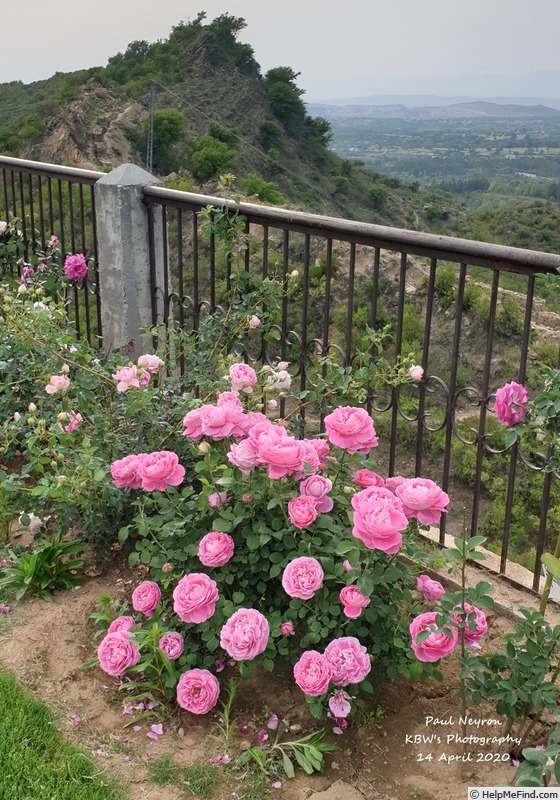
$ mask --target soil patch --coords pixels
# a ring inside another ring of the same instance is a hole
[[[178,767],[203,762],[223,751],[223,744],[210,737],[216,733],[215,718],[197,718],[183,712],[164,719],[164,735],[156,742],[145,736],[153,719],[139,721],[140,731],[123,726],[133,718],[123,714],[122,699],[111,679],[98,669],[80,670],[80,666],[94,656],[90,616],[101,593],[129,595],[133,583],[129,573],[116,570],[105,576],[90,579],[77,591],[58,594],[51,603],[38,599],[20,605],[3,621],[0,643],[0,663],[58,711],[66,734],[86,748],[105,770],[129,783],[131,800],[146,798],[173,800],[188,797],[177,787],[156,787],[150,780],[151,762],[167,754]],[[455,739],[461,734],[457,665],[452,661],[442,663],[443,682],[398,682],[387,687],[361,720],[354,720],[344,735],[330,737],[340,749],[326,759],[325,775],[309,777],[299,771],[296,781],[284,781],[283,790],[263,789],[263,797],[275,796],[290,800],[460,800],[466,797],[468,785],[510,785],[514,774],[505,745],[470,743],[464,752],[471,754],[465,761],[463,745]],[[240,685],[235,705],[235,719],[251,728],[247,738],[254,740],[266,714],[275,711],[298,736],[318,726],[309,716],[302,694],[293,683],[289,671],[275,678],[263,673]],[[497,720],[496,724],[480,729],[475,722],[468,726],[468,736],[500,736],[504,726],[490,705],[468,710],[474,720]],[[226,766],[215,800],[226,800],[235,790],[243,797],[239,779]],[[485,647],[490,647],[512,624],[493,614]]]

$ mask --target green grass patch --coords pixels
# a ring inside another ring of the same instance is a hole
[[[56,728],[54,715],[45,704],[33,698],[22,690],[10,673],[0,671],[0,798],[12,798],[18,800],[121,800],[124,796],[120,788],[102,775],[91,757],[76,747],[63,741]]]
[[[218,772],[214,767],[201,764],[194,764],[181,770],[180,783],[193,796],[202,800],[212,797],[218,781]]]

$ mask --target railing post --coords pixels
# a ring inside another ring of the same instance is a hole
[[[147,207],[143,199],[143,188],[148,185],[162,186],[162,182],[138,166],[131,164],[123,164],[98,180],[95,186],[95,199],[98,246],[100,292],[104,350],[106,354],[121,348],[134,359],[141,354],[143,346],[148,347],[150,339],[145,333],[153,324],[162,321],[162,309],[152,310],[150,255],[150,242]],[[163,237],[160,208],[156,206],[153,235],[156,286],[163,286]]]

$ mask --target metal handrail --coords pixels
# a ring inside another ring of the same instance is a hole
[[[50,178],[70,179],[74,178],[85,184],[94,185],[105,173],[98,171],[55,165],[48,163],[9,157],[0,155],[0,168],[14,169],[18,172],[28,173]]]
[[[220,208],[237,209],[252,222],[265,225],[270,224],[278,228],[388,249],[396,248],[401,252],[504,270],[525,273],[548,273],[556,271],[560,266],[560,254],[555,254],[470,240],[348,220],[243,202],[238,204],[231,200],[148,185],[143,188],[144,196],[173,206],[198,210],[209,205]]]

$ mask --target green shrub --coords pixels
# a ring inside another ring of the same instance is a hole
[[[444,264],[436,269],[435,284],[435,289],[438,295],[442,308],[447,309],[454,302],[456,295],[456,270],[454,266],[450,264]]]
[[[191,154],[191,169],[196,179],[203,183],[215,177],[232,169],[235,163],[236,155],[236,150],[229,145],[211,136],[203,136],[194,143]]]
[[[241,182],[241,189],[246,196],[257,196],[261,201],[275,205],[279,205],[285,202],[285,199],[278,189],[277,184],[266,181],[259,176],[253,173],[249,173]]]

